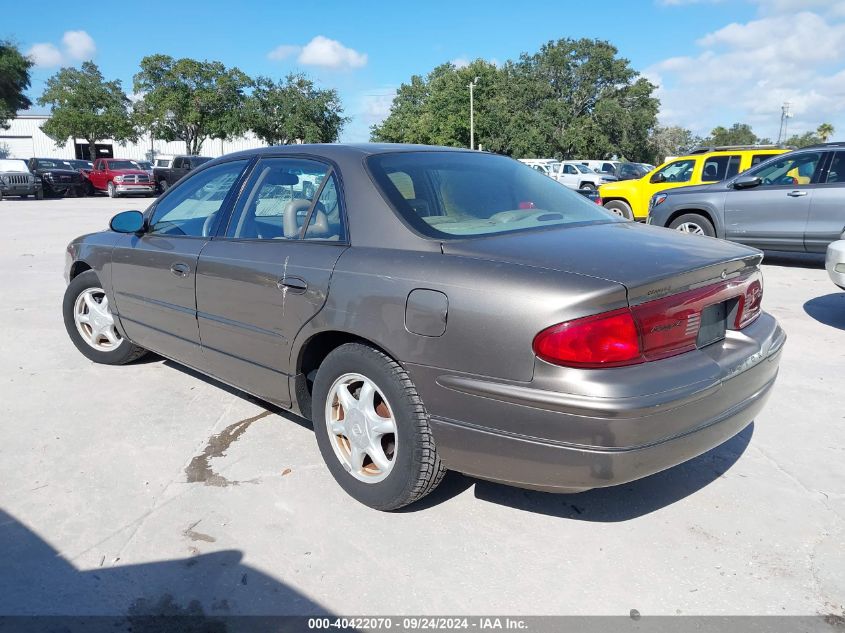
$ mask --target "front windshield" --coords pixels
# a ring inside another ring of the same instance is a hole
[[[44,169],[72,169],[71,165],[67,161],[59,160],[37,159],[37,168]]]
[[[26,164],[23,160],[15,159],[0,159],[0,172],[27,172],[29,171]]]
[[[575,224],[624,221],[577,193],[520,162],[502,156],[467,151],[463,152],[406,152],[373,155],[367,161],[371,173],[388,202],[415,229],[429,237],[448,238],[466,237]]]
[[[107,167],[111,170],[137,170],[138,166],[134,163],[128,160],[114,160],[109,162]]]
[[[136,161],[135,164],[137,167],[143,170],[148,170],[152,168],[152,167],[151,163],[144,161]]]
[[[586,166],[580,164],[576,164],[576,168],[582,173],[587,174],[592,174],[596,173],[595,171]]]

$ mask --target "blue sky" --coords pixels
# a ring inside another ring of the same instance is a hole
[[[394,89],[413,74],[424,74],[441,62],[482,58],[501,62],[538,49],[545,41],[568,36],[609,39],[636,69],[659,85],[663,122],[683,125],[703,134],[719,123],[750,122],[760,135],[777,136],[781,102],[790,100],[795,116],[789,127],[800,132],[828,120],[845,134],[845,2],[830,0],[655,0],[564,3],[465,2],[433,0],[412,3],[359,1],[265,2],[161,2],[150,0],[119,10],[117,5],[79,5],[71,10],[67,2],[41,1],[37,15],[30,10],[5,12],[0,37],[13,39],[36,60],[31,97],[38,97],[48,77],[62,67],[92,56],[108,78],[120,78],[129,93],[139,59],[151,53],[219,60],[253,75],[282,76],[292,70],[304,72],[325,87],[338,88],[351,121],[342,140],[366,141],[370,125],[385,115]],[[138,13],[134,21],[125,16]]]

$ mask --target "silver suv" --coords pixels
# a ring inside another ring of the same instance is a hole
[[[679,188],[655,194],[649,204],[648,223],[687,232],[729,239],[762,249],[817,252],[823,253],[831,242],[839,239],[845,228],[845,143],[828,143],[805,148],[776,156],[728,180],[714,184]]]
[[[0,198],[14,196],[25,198],[31,195],[39,199],[43,199],[43,192],[40,179],[33,175],[29,170],[25,161],[18,159],[0,159]]]

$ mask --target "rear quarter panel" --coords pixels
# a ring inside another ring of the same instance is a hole
[[[531,380],[534,369],[533,339],[542,329],[569,319],[627,306],[626,289],[620,284],[584,276],[545,269],[428,252],[359,247],[346,250],[337,263],[324,309],[301,330],[293,347],[296,351],[312,336],[323,331],[341,331],[363,337],[380,346],[400,362],[443,368],[478,375],[525,381]],[[439,337],[412,334],[405,327],[405,309],[409,292],[419,288],[435,290],[448,295],[447,331]]]

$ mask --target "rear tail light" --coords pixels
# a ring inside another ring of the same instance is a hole
[[[603,201],[601,197],[599,196],[597,196],[594,201],[596,201],[594,202],[600,206],[604,205],[603,204]]]
[[[543,360],[558,365],[585,368],[620,367],[665,358],[693,350],[697,347],[702,312],[705,308],[724,302],[729,319],[728,328],[743,329],[760,315],[762,296],[762,278],[758,270],[750,275],[673,295],[631,307],[573,320],[552,326],[540,332],[534,339],[533,348],[536,355]]]

